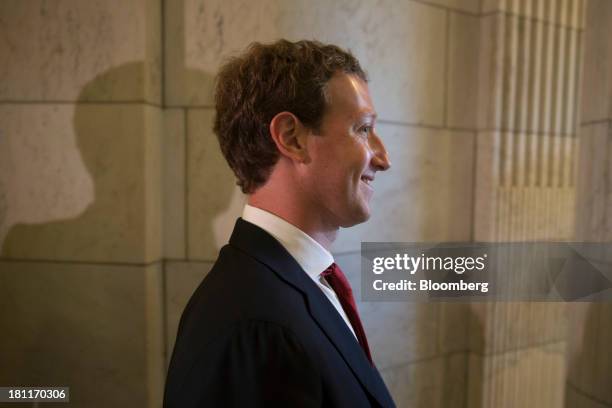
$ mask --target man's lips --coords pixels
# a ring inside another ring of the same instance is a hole
[[[370,187],[371,184],[374,180],[374,175],[365,174],[361,176],[361,180]]]
[[[374,181],[374,177],[373,175],[365,174],[363,175],[362,175],[360,179],[362,183],[366,185],[369,190],[373,191],[372,182]]]

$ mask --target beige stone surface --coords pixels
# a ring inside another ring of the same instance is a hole
[[[580,56],[580,33],[574,29],[567,29],[533,20],[518,18],[512,15],[492,14],[482,18],[480,24],[479,73],[478,124],[480,129],[498,129],[528,132],[539,132],[561,134],[573,134],[575,130]]]
[[[457,10],[474,14],[479,14],[479,6],[480,0],[417,0],[427,4],[433,4],[445,7],[451,10]]]
[[[186,173],[186,134],[185,123],[186,114],[183,109],[168,109],[163,112],[164,124],[164,130],[162,146],[163,158],[163,239],[164,257],[170,259],[184,259],[186,255]]]
[[[491,302],[489,303],[476,303],[472,304],[468,313],[469,327],[469,347],[472,352],[483,354],[493,354],[556,341],[565,341],[567,337],[568,319],[566,304],[557,302]]]
[[[500,132],[479,132],[477,138],[477,147],[475,197],[475,239],[482,241],[559,240],[572,239],[574,232],[576,197],[576,179],[575,174],[580,152],[578,140],[574,137],[560,136],[551,137],[530,133]]]
[[[584,8],[588,0],[557,0],[553,1],[541,0],[482,0],[482,13],[505,12],[529,18],[569,27],[580,28],[584,27]]]
[[[568,355],[568,380],[570,387],[609,405],[612,405],[612,391],[610,387],[610,379],[612,375],[612,354],[607,351],[607,345],[612,344],[612,328],[610,324],[612,317],[612,305],[608,303],[573,303],[567,307],[571,313],[570,322],[570,335]]]
[[[160,156],[161,118],[158,108],[133,104],[67,104],[63,105],[5,104],[0,109],[0,120],[4,136],[1,143],[8,146],[9,151],[1,154],[9,159],[1,165],[10,171],[1,177],[8,203],[2,226],[4,237],[1,254],[3,258],[143,263],[159,259],[161,252],[160,214],[161,210],[161,160]]]
[[[608,408],[611,406],[606,404],[601,403],[597,400],[579,390],[575,389],[570,383],[566,388],[566,394],[565,399],[566,407],[587,408]]]
[[[164,262],[165,296],[166,346],[166,364],[169,364],[175,342],[180,319],[184,309],[190,297],[212,267],[212,262],[191,262],[168,261]]]
[[[398,408],[443,408],[447,407],[460,408],[465,407],[466,383],[467,383],[465,373],[467,361],[464,353],[450,354],[405,365],[400,365],[380,371],[382,376],[389,389]]]
[[[587,122],[612,118],[612,44],[609,40],[612,36],[612,4],[605,0],[589,0],[587,7],[587,21],[583,35],[584,53],[582,88],[582,121]]]
[[[361,241],[402,242],[448,241],[464,241],[470,239],[472,210],[473,133],[401,126],[388,124],[379,124],[377,128],[389,152],[392,166],[389,171],[377,174],[373,186],[375,192],[371,202],[371,219],[365,223],[340,232],[333,249],[338,252],[360,250]]]
[[[6,200],[0,219],[0,242],[3,242],[9,229],[16,224],[21,222],[40,223],[55,219],[75,218],[94,202],[94,181],[87,169],[79,148],[77,138],[72,126],[73,107],[68,105],[35,105],[31,106],[3,105],[0,109],[0,171],[0,195]]]
[[[446,28],[446,10],[413,1],[385,0],[374,8],[370,2],[274,1],[244,3],[228,1],[183,0],[169,11],[166,20],[167,39],[166,44],[166,102],[171,105],[212,106],[212,80],[222,62],[226,57],[242,50],[252,41],[268,42],[283,37],[293,40],[305,38],[335,43],[353,51],[370,74],[374,101],[382,118],[404,122],[443,125]]]
[[[456,352],[466,351],[469,347],[470,327],[469,321],[470,317],[470,304],[453,302],[451,303],[440,303],[438,306],[439,310],[438,325],[439,334],[438,339],[438,348],[441,353]]]
[[[235,184],[235,177],[222,155],[216,137],[212,131],[212,123],[214,111],[210,109],[190,109],[187,118],[187,201],[187,257],[192,260],[212,260],[216,258],[218,251],[228,240],[237,218],[241,215],[246,198]]]
[[[164,374],[163,347],[161,269],[159,264],[142,267],[66,263],[24,262],[0,262],[0,331],[11,334],[0,336],[0,383],[20,385],[62,385],[70,387],[70,404],[76,406],[99,407],[161,407]]]
[[[450,16],[448,55],[448,70],[447,74],[448,84],[446,107],[447,116],[446,121],[447,126],[453,128],[459,128],[476,129],[477,102],[479,81],[478,74],[478,51],[480,22],[478,17],[452,12]]]
[[[578,240],[606,242],[612,238],[612,219],[609,215],[612,207],[610,196],[612,192],[612,181],[604,176],[612,170],[612,145],[610,141],[612,137],[612,122],[605,122],[581,127],[580,142],[580,153],[578,164],[577,194],[578,194],[576,217],[576,234]],[[609,259],[609,254],[601,254]]]
[[[468,387],[468,408],[489,407],[543,407],[560,408],[564,407],[565,381],[566,368],[564,343],[560,342],[533,347],[485,357],[473,354],[469,356]]]
[[[479,129],[495,129],[501,126],[501,99],[503,94],[502,77],[504,66],[503,54],[504,46],[503,32],[502,30],[505,19],[501,16],[497,15],[492,15],[480,18],[478,54],[478,78],[477,121]]]
[[[33,1],[10,0],[1,2],[0,49],[0,101],[74,101],[78,99],[86,99],[92,101],[147,101],[159,105],[161,90],[161,49],[160,38],[161,7],[158,0],[136,0],[125,2],[115,0],[92,2],[85,2],[77,0]],[[78,97],[82,87],[99,74],[128,62],[138,63],[133,77],[116,77],[114,81],[100,85],[83,97]]]
[[[500,139],[499,132],[478,132],[476,138],[476,156],[475,158],[476,174],[474,186],[474,213],[478,215],[473,219],[474,237],[475,241],[480,242],[489,242],[497,240],[496,222],[498,201],[495,192],[499,184],[499,178],[500,168],[499,161]]]

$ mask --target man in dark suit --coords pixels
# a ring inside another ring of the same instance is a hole
[[[164,405],[169,408],[278,406],[297,407],[389,407],[395,406],[373,362],[348,282],[328,252],[340,227],[348,227],[368,220],[375,173],[390,167],[386,151],[374,128],[376,114],[370,97],[365,73],[351,54],[335,46],[310,41],[290,42],[282,40],[268,45],[254,44],[242,55],[229,61],[219,72],[215,97],[216,109],[215,130],[223,153],[238,179],[238,183],[249,197],[242,218],[238,219],[228,245],[223,247],[213,268],[194,293],[183,313],[167,378]]]

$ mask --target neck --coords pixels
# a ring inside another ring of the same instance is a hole
[[[291,194],[286,190],[278,192],[264,186],[248,197],[248,204],[271,213],[283,219],[298,228],[316,241],[327,250],[331,252],[331,247],[336,238],[338,230],[337,226],[326,225],[319,212],[311,209],[301,201],[298,194]]]

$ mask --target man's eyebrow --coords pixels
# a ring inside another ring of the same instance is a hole
[[[361,119],[365,119],[376,120],[378,116],[376,112],[366,111],[367,112],[362,112],[357,116]]]

